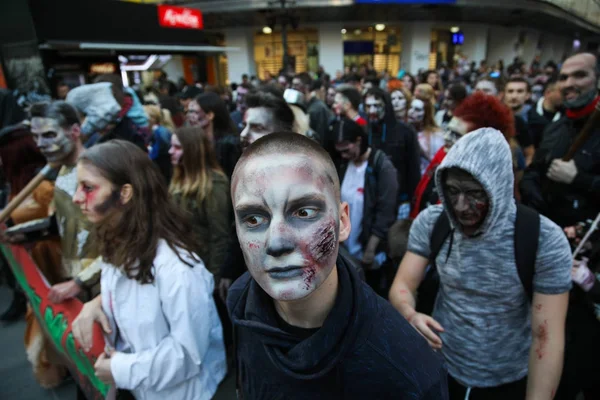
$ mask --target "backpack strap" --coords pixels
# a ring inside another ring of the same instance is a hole
[[[430,238],[430,254],[429,259],[432,267],[435,268],[435,261],[439,252],[445,241],[451,233],[451,228],[449,219],[445,211],[442,211],[435,224]]]
[[[540,231],[540,215],[535,210],[520,204],[517,207],[514,238],[515,257],[518,274],[530,302],[532,301],[533,293],[533,283]]]

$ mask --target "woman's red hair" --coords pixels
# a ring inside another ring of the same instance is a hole
[[[486,127],[490,127],[496,129],[502,133],[507,140],[515,136],[514,116],[512,111],[495,97],[481,92],[476,92],[469,96],[454,110],[453,115],[461,119],[474,125],[472,130]]]

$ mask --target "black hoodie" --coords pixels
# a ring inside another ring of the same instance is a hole
[[[251,277],[247,272],[230,287],[227,304],[234,326],[234,337],[236,348],[238,390],[243,399],[329,399],[448,399],[446,373],[441,357],[432,351],[426,342],[408,322],[388,303],[369,288],[339,254],[337,261],[339,285],[338,295],[334,306],[322,327],[306,335],[293,334],[291,329],[285,329],[274,308],[273,301]]]

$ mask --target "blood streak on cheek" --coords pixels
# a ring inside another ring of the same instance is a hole
[[[90,191],[85,192],[85,209],[88,210],[90,209],[90,204],[93,204],[97,194],[97,187],[91,187]]]
[[[253,242],[250,242],[246,245],[248,245],[248,248],[253,249],[259,249],[260,247],[261,246],[257,243]]]
[[[335,225],[332,219],[326,226],[325,226],[320,229],[315,236],[315,241],[310,246],[309,250],[312,257],[317,263],[324,261],[335,249],[336,238],[335,231]]]

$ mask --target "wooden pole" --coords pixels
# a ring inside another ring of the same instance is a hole
[[[46,164],[42,169],[9,203],[0,213],[0,223],[3,223],[18,206],[41,184],[43,180],[47,178],[53,170],[60,165],[56,165]]]

